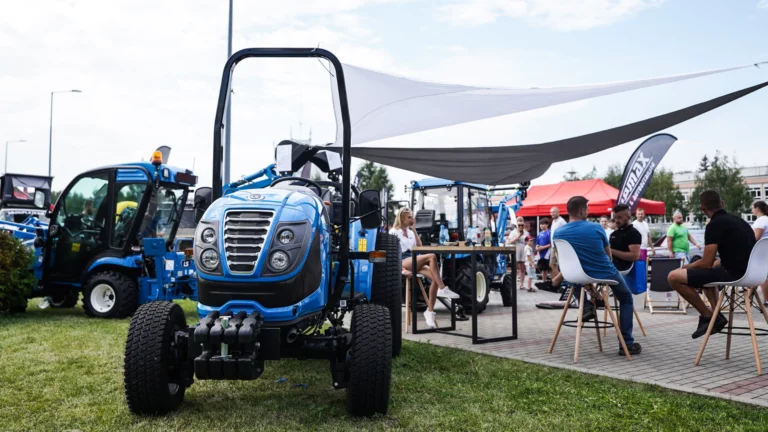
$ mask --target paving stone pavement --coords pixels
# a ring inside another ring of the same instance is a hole
[[[725,360],[726,334],[717,334],[710,338],[699,366],[693,365],[704,337],[695,340],[690,337],[697,325],[699,314],[689,307],[687,315],[679,314],[650,313],[648,309],[643,309],[643,295],[635,296],[634,303],[647,334],[643,336],[635,320],[633,333],[635,341],[642,345],[642,353],[632,357],[631,362],[618,355],[619,343],[614,329],[609,329],[606,337],[602,339],[604,352],[599,352],[594,328],[586,327],[582,330],[579,363],[573,363],[576,329],[563,326],[552,354],[548,352],[562,310],[547,310],[536,308],[535,303],[558,300],[559,294],[542,291],[534,292],[518,291],[518,340],[472,345],[470,338],[432,332],[416,335],[403,333],[405,339],[513,359],[620,379],[657,385],[676,390],[735,400],[768,407],[768,368],[762,376],[757,375],[750,336],[732,336],[730,360]],[[498,291],[491,291],[488,309],[478,317],[478,332],[480,337],[493,337],[511,335],[511,308],[503,308]],[[450,325],[450,313],[438,302],[435,309],[440,326]],[[457,323],[457,332],[471,336],[471,320]],[[758,338],[761,359],[768,358],[768,338]],[[746,315],[742,312],[734,314],[734,325],[747,327]],[[756,327],[768,328],[759,311],[752,309]],[[423,316],[419,313],[419,329],[427,328]],[[576,309],[569,309],[568,319],[576,319]],[[598,310],[598,319],[603,319],[603,310]],[[762,367],[768,366],[763,360]]]

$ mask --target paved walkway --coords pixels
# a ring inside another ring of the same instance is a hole
[[[720,334],[711,336],[699,367],[693,366],[703,338],[693,340],[690,336],[698,324],[698,313],[691,307],[686,314],[650,314],[648,310],[643,310],[643,295],[635,296],[635,304],[647,334],[643,336],[635,321],[634,328],[635,341],[642,345],[643,351],[630,361],[618,356],[618,342],[614,329],[608,329],[607,337],[603,339],[603,353],[599,352],[594,328],[587,327],[582,331],[579,363],[573,363],[576,328],[562,328],[553,354],[547,353],[562,310],[545,310],[534,307],[537,302],[558,300],[559,295],[542,291],[534,293],[518,290],[518,340],[506,342],[472,345],[469,338],[436,333],[414,335],[404,334],[406,339],[476,352],[621,379],[653,384],[677,390],[730,399],[768,407],[768,370],[763,360],[764,376],[757,376],[751,342],[749,336],[736,336],[732,338],[730,360],[725,360],[726,335]],[[511,334],[510,308],[502,308],[499,293],[493,290],[488,309],[479,316],[479,336],[490,337]],[[450,314],[439,302],[436,309],[440,326],[450,324]],[[758,338],[762,359],[768,358],[768,338]],[[457,324],[458,332],[471,335],[471,319]],[[747,327],[746,316],[743,312],[734,314],[734,325]],[[759,312],[753,308],[753,318],[757,327],[767,327]],[[419,328],[427,328],[420,312]],[[575,319],[576,313],[570,308],[568,316]],[[602,319],[603,311],[599,310],[597,319]]]

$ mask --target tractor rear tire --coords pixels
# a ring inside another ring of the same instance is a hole
[[[455,288],[451,287],[460,297],[456,302],[460,304],[464,309],[466,313],[472,313],[472,270],[468,261],[458,269],[456,273],[456,277]],[[486,309],[489,298],[490,284],[491,278],[487,271],[486,265],[478,261],[475,266],[475,272],[477,275],[477,313],[481,313]]]
[[[52,308],[57,308],[61,309],[66,308],[72,308],[76,306],[79,298],[79,291],[73,289],[67,293],[60,296],[52,297],[50,304]]]
[[[180,363],[187,353],[175,353],[175,333],[186,330],[185,317],[182,308],[176,303],[164,301],[146,303],[141,306],[131,320],[124,355],[124,385],[126,401],[129,409],[132,413],[140,415],[150,415],[165,414],[178,408],[183,401],[186,388],[182,374],[182,367]]]
[[[513,293],[516,288],[516,281],[512,279],[512,274],[505,274],[502,279],[501,287],[500,288],[500,292],[504,308],[513,306]]]
[[[363,304],[355,307],[352,317],[351,326],[352,340],[349,355],[349,380],[346,397],[346,407],[349,414],[358,417],[369,417],[377,414],[386,414],[388,410],[391,384],[392,342],[389,311],[384,306],[372,304]]]
[[[402,278],[399,240],[396,236],[384,233],[377,234],[376,250],[386,250],[386,262],[373,264],[373,269],[371,293],[371,302],[384,306],[389,309],[392,333],[392,357],[398,357],[400,353],[402,344]]]
[[[83,305],[87,315],[94,317],[109,318],[124,318],[135,312],[138,305],[138,288],[135,279],[116,271],[108,270],[93,274],[86,283],[83,292]]]

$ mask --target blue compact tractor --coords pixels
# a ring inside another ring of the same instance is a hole
[[[360,191],[350,185],[350,124],[342,65],[332,53],[321,49],[247,49],[234,54],[225,65],[215,121],[213,165],[213,188],[199,188],[194,201],[201,212],[194,239],[194,252],[197,265],[199,321],[188,327],[181,307],[171,302],[154,302],[141,306],[131,320],[124,357],[124,379],[127,404],[132,413],[150,415],[171,412],[183,402],[185,390],[197,380],[253,380],[263,373],[266,361],[287,358],[328,360],[332,377],[328,387],[346,390],[346,410],[356,417],[388,412],[392,356],[399,354],[401,341],[401,271],[398,239],[380,231],[385,206],[377,190]],[[281,142],[276,149],[277,164],[229,185],[222,184],[222,134],[232,72],[237,63],[249,57],[311,57],[327,59],[334,66],[343,126],[343,145],[339,147],[309,147],[288,141]],[[310,162],[326,173],[330,181],[317,182],[291,174]]]
[[[62,192],[53,209],[46,211],[49,225],[36,226],[34,274],[38,282],[30,297],[47,297],[45,302],[56,308],[74,307],[82,290],[84,309],[90,317],[119,318],[132,314],[139,305],[155,300],[169,300],[183,298],[197,299],[192,247],[181,250],[175,238],[190,189],[198,180],[191,172],[163,164],[171,149],[164,147],[154,153],[152,161],[104,167],[80,174]]]

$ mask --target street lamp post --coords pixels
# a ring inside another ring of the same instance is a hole
[[[4,173],[8,173],[8,147],[9,143],[23,143],[27,141],[23,140],[13,140],[11,141],[6,141],[5,146],[5,164]]]
[[[74,90],[58,91],[51,92],[50,111],[49,136],[49,158],[48,171],[48,175],[51,176],[52,166],[52,128],[53,106],[53,97],[55,93],[81,93],[81,90],[72,89]]]

